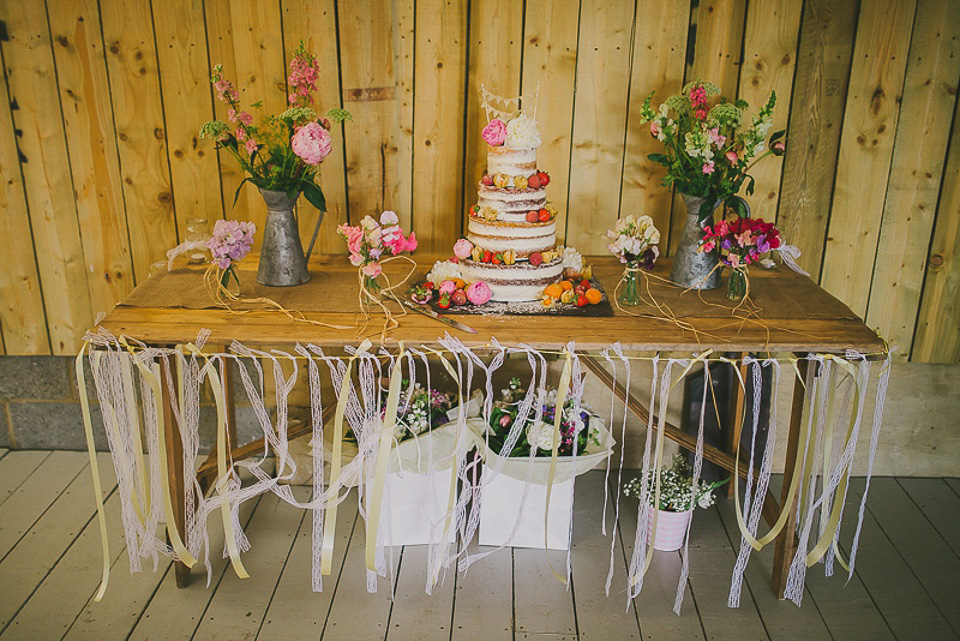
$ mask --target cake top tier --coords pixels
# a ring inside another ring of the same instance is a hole
[[[482,129],[482,136],[484,140],[491,148],[502,147],[516,149],[534,149],[540,146],[541,142],[540,133],[534,119],[526,114],[521,113],[515,117],[505,121],[499,118],[494,118]]]

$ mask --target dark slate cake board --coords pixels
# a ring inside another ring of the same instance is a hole
[[[600,303],[581,307],[568,303],[556,303],[549,307],[543,306],[540,300],[524,302],[498,302],[490,301],[480,306],[476,306],[470,303],[460,306],[452,305],[446,309],[439,307],[435,298],[429,303],[429,307],[438,313],[450,316],[455,315],[475,315],[496,316],[519,315],[560,316],[602,317],[614,317],[614,310],[604,289],[598,280],[590,279],[591,287],[597,289],[603,293],[603,298]]]

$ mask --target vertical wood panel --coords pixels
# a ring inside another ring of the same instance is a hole
[[[911,357],[914,361],[945,363],[960,363],[960,181],[955,178],[960,175],[960,101],[955,108],[951,140],[946,164],[944,170],[944,180],[926,269],[913,349]]]
[[[584,253],[605,252],[608,241],[606,231],[613,227],[619,215],[620,183],[622,174],[627,107],[629,92],[632,30],[634,11],[633,3],[605,0],[583,0],[581,10],[574,118],[572,141],[569,210],[566,241]]]
[[[414,170],[412,223],[424,251],[447,254],[461,231],[459,225],[462,187],[462,160],[463,138],[466,21],[465,6],[457,0],[421,0],[416,4],[415,87],[417,95],[430,97],[417,100],[414,118]]]
[[[156,53],[149,5],[135,0],[119,0],[101,4],[101,15],[116,127],[121,170],[135,276],[139,280],[145,279],[153,262],[164,259],[166,250],[178,244],[168,159]]]
[[[400,201],[400,171],[398,135],[401,129],[400,111],[397,107],[399,69],[395,68],[394,45],[394,21],[386,18],[392,15],[392,1],[376,0],[371,4],[341,3],[339,16],[342,57],[343,98],[346,106],[355,116],[347,131],[347,168],[351,217],[355,221],[366,215],[376,216],[385,209],[397,210],[401,225],[406,229],[410,223],[410,208]],[[370,20],[370,14],[383,16],[384,20]]]
[[[306,42],[308,50],[317,56],[320,68],[314,107],[321,114],[325,114],[332,108],[342,106],[340,79],[338,64],[344,61],[337,48],[336,9],[334,0],[313,1],[301,0],[288,0],[283,3],[283,34],[288,64],[301,39]],[[345,141],[361,123],[356,114],[354,121],[333,130],[333,150],[320,166],[319,178],[324,194],[328,210],[318,236],[314,253],[343,253],[346,247],[335,231],[336,226],[347,221],[349,210],[344,163]],[[318,211],[302,196],[298,204],[299,224],[301,240],[306,251],[317,220]],[[352,111],[353,105],[346,105]],[[358,51],[350,55],[360,55]]]
[[[538,166],[549,174],[551,179],[547,192],[549,202],[558,209],[557,222],[558,242],[564,242],[568,208],[568,192],[570,173],[570,139],[572,127],[574,95],[577,61],[578,30],[580,5],[578,0],[527,0],[524,27],[522,89],[523,95],[535,95],[539,84],[540,91],[536,114],[541,134],[542,143],[538,153]]]
[[[894,137],[899,116],[899,109],[916,0],[880,2],[866,0],[862,5],[841,139],[836,187],[826,241],[821,280],[823,287],[845,302],[860,316],[865,315],[887,180],[889,176]]]
[[[772,91],[777,95],[772,131],[778,131],[787,128],[797,52],[802,3],[795,0],[752,0],[749,5],[744,34],[744,64],[740,77],[739,97],[747,101],[753,110],[759,109],[767,100]],[[771,221],[776,219],[781,179],[782,157],[769,156],[750,171],[756,182],[754,195],[750,200],[753,216]]]
[[[857,3],[846,0],[806,0],[801,28],[797,67],[790,113],[790,125],[787,137],[788,153],[784,156],[782,189],[778,213],[778,225],[788,242],[801,249],[800,265],[816,276],[820,270],[836,170],[842,120],[857,24]]]
[[[134,284],[113,117],[97,2],[89,0],[74,2],[51,0],[47,4],[66,135],[68,146],[91,305],[93,312],[109,311],[117,301],[132,290]]]
[[[462,216],[465,221],[467,209],[477,201],[476,187],[486,167],[486,145],[479,134],[487,122],[486,113],[480,109],[479,88],[481,83],[490,91],[504,97],[513,98],[521,93],[523,3],[512,0],[473,0],[470,4],[471,9],[469,33],[469,59],[466,92],[465,162]],[[531,115],[536,93],[534,86],[523,106]]]
[[[651,103],[658,105],[669,96],[680,92],[683,84],[686,44],[690,12],[689,2],[662,3],[656,0],[645,0],[638,3],[637,7],[630,88],[629,108],[620,209],[621,215],[650,215],[665,238],[670,226],[671,191],[661,184],[666,172],[664,167],[647,159],[649,153],[662,153],[662,145],[650,134],[649,125],[640,125],[639,107],[650,92],[656,91]]]
[[[24,192],[10,107],[11,103],[5,79],[0,79],[0,144],[0,246],[5,248],[4,268],[0,270],[0,324],[2,328],[5,354],[49,354],[50,347],[30,224]]]
[[[394,106],[396,110],[399,129],[396,133],[397,148],[397,167],[398,179],[397,196],[398,200],[396,210],[400,219],[412,223],[413,209],[413,179],[414,125],[415,35],[416,0],[395,0],[392,4],[394,13],[393,53],[395,69],[397,76],[397,98]]]
[[[955,3],[948,0],[919,0],[907,68],[901,109],[905,117],[900,119],[895,141],[893,160],[884,209],[866,319],[869,325],[878,329],[887,340],[900,348],[899,358],[905,359],[909,356],[920,299],[923,276],[937,204],[948,138],[942,134],[950,128],[960,79],[960,14]]]
[[[0,15],[4,16],[8,37],[2,47],[11,100],[19,107],[13,111],[13,126],[23,132],[19,137],[20,161],[26,192],[52,350],[55,354],[74,353],[79,347],[79,338],[93,320],[64,132],[54,64],[44,3],[35,2],[23,3],[6,0],[0,6]],[[11,242],[24,242],[30,232],[26,228],[18,229]]]
[[[199,142],[199,127],[214,116],[211,88],[202,0],[170,0],[153,7],[157,49],[169,152],[170,169],[173,182],[178,231],[181,241],[185,240],[187,223],[190,218],[205,218],[210,226],[223,216],[223,204],[219,187],[219,166],[212,145],[207,141]]]
[[[744,30],[746,0],[703,0],[697,8],[693,58],[693,64],[686,78],[687,82],[699,80],[712,82],[720,87],[721,95],[733,101],[738,89]],[[675,252],[686,218],[686,210],[682,199],[677,196],[673,200],[669,242],[669,250],[671,254]]]

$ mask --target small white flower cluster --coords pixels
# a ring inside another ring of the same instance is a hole
[[[682,454],[676,454],[671,467],[659,469],[660,481],[660,492],[658,509],[674,512],[683,512],[695,507],[708,508],[715,503],[714,489],[723,482],[711,483],[702,480],[694,493],[692,483],[692,470]],[[634,478],[623,486],[623,495],[639,499],[642,486],[641,478]],[[658,470],[650,470],[647,477],[647,501],[654,506],[656,475]]]
[[[462,279],[462,272],[459,264],[449,261],[437,261],[429,273],[427,274],[426,279],[431,282],[437,287],[442,282],[446,280]]]
[[[659,255],[659,251],[656,246],[660,239],[660,233],[649,216],[643,215],[636,219],[632,214],[618,220],[614,230],[608,230],[607,236],[614,241],[608,245],[609,250],[620,258],[621,262],[632,263],[638,260],[646,250],[652,248],[656,259]]]
[[[526,114],[522,114],[507,123],[505,146],[513,148],[526,149],[539,147],[541,143],[540,133],[534,119]]]

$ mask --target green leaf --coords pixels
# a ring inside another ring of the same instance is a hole
[[[300,183],[304,195],[309,203],[319,210],[326,212],[326,208],[325,197],[320,187],[310,180],[304,180]]]
[[[671,164],[671,160],[668,155],[658,153],[648,154],[647,158],[652,161],[659,163],[665,166],[669,166]]]
[[[712,219],[715,204],[710,197],[701,204],[698,213],[698,219],[701,224],[706,221]]]
[[[748,181],[745,191],[748,196],[752,196],[754,194],[755,184],[755,179],[751,176],[747,175],[745,177]]]
[[[245,177],[238,186],[237,191],[236,189],[235,195],[232,206],[235,207],[237,200],[238,200],[240,191],[244,184],[248,182],[252,182],[252,179],[249,177]]]
[[[774,132],[771,136],[769,141],[771,145],[785,135],[785,130],[779,130],[781,131]]]
[[[292,200],[296,200],[300,192],[300,185],[294,185],[287,189],[286,192],[288,199]]]

